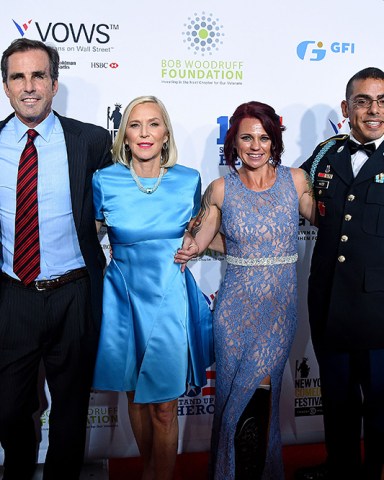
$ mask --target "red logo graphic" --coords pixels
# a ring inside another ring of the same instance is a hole
[[[207,370],[206,372],[206,376],[208,381],[206,386],[202,388],[202,395],[205,396],[209,395],[214,397],[215,393],[215,387],[216,371],[211,370]]]
[[[32,19],[27,22],[23,23],[23,25],[21,26],[14,20],[12,20],[14,23],[16,27],[21,35],[21,36],[25,36],[24,35],[32,21]]]

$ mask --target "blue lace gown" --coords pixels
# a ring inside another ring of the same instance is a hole
[[[113,255],[104,279],[103,314],[99,346],[94,378],[94,388],[101,390],[122,391],[135,391],[135,402],[142,403],[166,402],[175,399],[184,393],[187,382],[196,386],[203,386],[206,382],[205,370],[213,361],[211,312],[189,269],[183,274],[173,258],[176,251],[181,245],[184,232],[189,221],[199,210],[201,185],[199,173],[195,170],[178,165],[167,170],[157,191],[148,195],[139,190],[132,177],[129,169],[119,163],[95,172],[93,179],[94,201],[96,219],[106,222]],[[150,188],[156,180],[150,178],[141,178],[142,185]]]
[[[266,464],[263,475],[264,480],[280,480],[284,479],[279,421],[279,400],[283,373],[296,328],[297,297],[296,266],[292,264],[261,266],[239,266],[228,264],[223,282],[220,288],[214,316],[214,332],[217,376],[216,383],[216,406],[212,441],[214,480],[231,480],[235,478],[234,438],[237,424],[242,413],[261,381],[269,375],[271,379],[272,406]],[[222,209],[222,224],[226,239],[227,253],[236,257],[251,258],[287,256],[296,254],[298,230],[298,198],[289,168],[279,165],[275,184],[268,191],[258,192],[247,189],[235,172],[225,176],[225,191]]]

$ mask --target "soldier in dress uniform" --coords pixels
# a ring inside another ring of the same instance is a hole
[[[318,146],[302,167],[311,176],[314,186],[317,209],[318,235],[312,259],[308,293],[309,318],[313,345],[319,365],[323,401],[325,438],[328,457],[325,468],[302,471],[296,479],[359,479],[378,480],[383,478],[384,450],[384,141],[384,71],[371,67],[357,72],[347,83],[345,100],[341,103],[342,113],[350,122],[350,134],[333,137]],[[362,463],[361,444],[363,426],[365,459]]]

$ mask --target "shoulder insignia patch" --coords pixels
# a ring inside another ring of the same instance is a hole
[[[349,135],[345,134],[341,134],[329,138],[323,142],[318,145],[321,146],[322,146],[327,144],[328,142],[333,141],[341,141],[345,140],[349,138]]]

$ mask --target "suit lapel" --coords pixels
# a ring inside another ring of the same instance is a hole
[[[84,166],[87,156],[86,146],[80,134],[81,130],[69,119],[60,116],[55,113],[58,117],[61,123],[63,128],[66,145],[68,161],[69,174],[72,208],[75,225],[77,230],[79,230],[81,219],[82,208],[83,204],[86,169]]]
[[[10,114],[5,120],[0,121],[0,131],[2,130],[5,125],[9,122],[11,118],[15,116],[15,114],[14,113]]]

